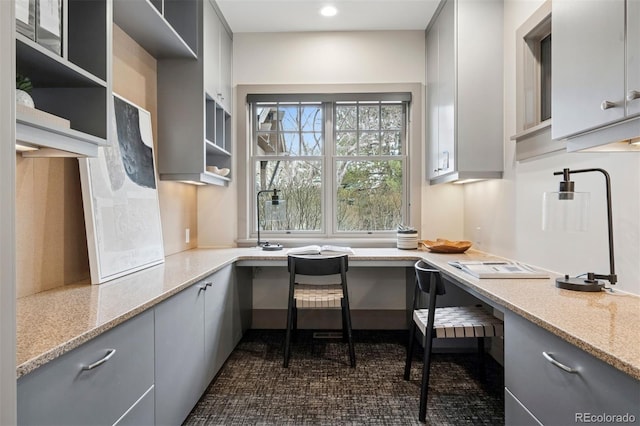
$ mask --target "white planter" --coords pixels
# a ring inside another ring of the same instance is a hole
[[[16,103],[18,104],[27,106],[33,108],[35,107],[34,102],[32,98],[28,93],[23,90],[19,89],[16,89]]]

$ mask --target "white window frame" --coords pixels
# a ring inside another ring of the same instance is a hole
[[[402,195],[403,203],[401,214],[404,222],[408,221],[409,213],[408,185],[409,181],[408,148],[408,111],[411,105],[408,101],[394,103],[403,105],[400,146],[401,150],[401,155],[360,155],[338,156],[336,150],[335,111],[336,101],[323,101],[324,134],[322,158],[314,156],[291,156],[255,155],[258,127],[255,122],[256,108],[262,103],[249,103],[251,136],[248,140],[250,157],[250,202],[248,215],[251,219],[250,237],[254,239],[257,235],[256,199],[257,193],[255,184],[257,177],[256,165],[260,161],[303,161],[307,160],[314,161],[320,160],[322,164],[323,176],[321,188],[322,194],[322,220],[320,229],[315,231],[301,230],[275,231],[265,230],[261,228],[260,232],[266,239],[279,237],[298,238],[343,239],[366,238],[388,238],[395,235],[396,229],[359,231],[341,231],[337,229],[337,216],[336,165],[338,161],[383,161],[398,160],[402,162],[403,185],[403,191]],[[358,107],[365,105],[377,104],[381,107],[386,103],[392,104],[381,95],[378,101],[372,93],[372,99],[360,100],[361,95],[352,95],[353,99],[346,104]],[[274,101],[266,101],[261,105],[280,105],[275,94]],[[315,101],[301,96],[311,103]],[[295,103],[283,101],[283,105]],[[300,101],[300,105],[304,105],[305,101]]]
[[[411,100],[407,113],[408,122],[406,151],[407,159],[406,185],[408,214],[406,224],[416,227],[419,231],[424,226],[422,214],[423,183],[424,166],[424,100],[425,90],[424,83],[416,82],[405,83],[309,84],[237,84],[234,89],[234,151],[234,178],[229,187],[235,190],[228,196],[224,195],[224,199],[234,203],[237,216],[237,231],[234,241],[238,247],[256,247],[256,236],[253,225],[256,219],[254,209],[250,207],[255,201],[252,189],[253,179],[251,172],[253,166],[250,155],[251,123],[252,117],[247,98],[250,94],[306,94],[329,93],[337,94],[352,93],[411,93]],[[278,236],[271,241],[282,243],[286,247],[310,244],[326,243],[331,244],[345,244],[355,247],[396,247],[396,234],[377,237],[370,235],[352,238],[345,237],[326,239],[318,234],[307,238],[301,235],[289,236]]]

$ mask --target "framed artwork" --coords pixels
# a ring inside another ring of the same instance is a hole
[[[164,254],[154,158],[151,119],[149,112],[115,94],[113,124],[116,137],[109,146],[100,148],[98,157],[79,159],[91,278],[92,284],[99,284],[142,269],[164,262]]]

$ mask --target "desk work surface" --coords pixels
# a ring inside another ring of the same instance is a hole
[[[168,298],[227,265],[237,262],[239,266],[286,266],[286,249],[279,252],[267,252],[254,248],[230,248],[226,249],[195,249],[167,256],[164,263],[100,285],[80,283],[62,287],[17,299],[17,377],[26,374]],[[415,261],[422,259],[440,270],[447,279],[502,311],[510,310],[640,381],[640,297],[622,293],[582,293],[555,288],[555,279],[559,274],[551,272],[549,279],[478,279],[447,264],[452,260],[485,260],[498,258],[486,253],[470,250],[463,254],[439,254],[415,250],[400,250],[393,248],[355,248],[355,255],[350,255],[350,267],[411,267]]]

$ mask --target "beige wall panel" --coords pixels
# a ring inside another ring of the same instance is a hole
[[[16,160],[16,210],[17,214],[16,223],[17,240],[16,249],[16,264],[17,296],[21,297],[67,284],[86,280],[89,276],[89,269],[78,166],[77,160],[72,158],[39,158],[27,159],[17,155]]]
[[[34,278],[33,256],[35,243],[35,237],[32,225],[35,216],[32,203],[34,199],[33,174],[33,160],[23,159],[21,155],[16,155],[16,272],[17,294],[18,297],[25,295],[32,294],[37,292],[37,284]]]
[[[149,111],[151,115],[156,157],[157,162],[157,61],[121,29],[114,24],[113,39],[113,90],[123,97]],[[197,192],[194,186],[180,183],[159,181],[158,189],[165,255],[168,255],[189,249],[197,247]],[[186,228],[190,229],[190,243],[185,243],[185,232]]]

